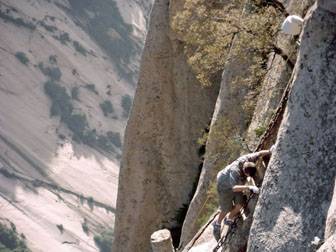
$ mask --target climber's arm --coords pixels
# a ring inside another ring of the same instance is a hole
[[[249,188],[249,186],[243,185],[237,185],[232,187],[233,192],[241,192],[245,190],[248,190]]]
[[[237,185],[232,187],[233,192],[242,192],[246,190],[249,190],[254,193],[258,194],[259,192],[259,188],[255,186],[241,185]]]
[[[271,149],[269,150],[263,150],[249,154],[247,154],[247,160],[251,162],[255,162],[260,158],[262,158],[266,156],[270,156],[272,153]]]
[[[258,158],[271,155],[271,151],[269,150],[262,150],[258,152],[256,152],[256,154],[258,157]]]

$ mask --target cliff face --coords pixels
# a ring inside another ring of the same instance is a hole
[[[169,0],[158,0],[154,5],[148,34],[142,59],[141,70],[133,107],[126,131],[122,165],[120,172],[114,244],[113,251],[150,251],[149,241],[151,233],[165,226],[178,234],[185,206],[189,203],[194,184],[198,180],[200,159],[198,155],[198,148],[197,139],[202,136],[203,129],[207,126],[212,114],[217,92],[216,86],[210,89],[202,88],[187,65],[183,50],[183,45],[173,37],[169,28]]]
[[[334,24],[335,14],[325,9],[318,3],[307,16],[294,77],[292,90],[282,124],[279,131],[275,153],[270,162],[262,188],[262,192],[257,205],[249,240],[248,251],[289,250],[298,250],[303,251],[307,250],[315,236],[322,238],[324,234],[325,222],[332,195],[335,172],[334,164],[336,160],[333,140],[335,133],[335,103],[334,99],[335,93],[335,36],[336,32]]]
[[[184,1],[157,0],[153,10],[150,28],[142,61],[142,66],[132,114],[127,127],[118,195],[116,227],[116,236],[114,242],[114,251],[150,251],[149,239],[152,232],[162,228],[169,228],[175,236],[183,221],[179,251],[209,251],[217,244],[212,235],[211,219],[195,237],[199,223],[197,221],[207,203],[207,197],[218,170],[231,160],[248,151],[247,145],[252,152],[256,148],[269,148],[276,140],[276,150],[269,163],[263,183],[260,198],[251,202],[249,219],[241,224],[229,242],[223,246],[222,251],[236,251],[242,249],[252,251],[308,251],[315,236],[327,239],[320,251],[331,249],[335,238],[333,228],[333,207],[329,209],[335,176],[335,158],[332,137],[335,133],[334,74],[334,39],[336,32],[332,24],[335,20],[334,1],[322,0],[306,15],[304,32],[300,39],[281,34],[274,37],[274,51],[268,55],[267,68],[258,86],[237,86],[237,78],[251,77],[254,83],[257,79],[249,70],[253,63],[253,54],[246,53],[240,58],[228,56],[219,89],[213,86],[210,90],[202,89],[189,68],[183,49],[184,44],[178,41],[169,27],[169,18],[183,7]],[[283,20],[288,13],[304,16],[315,1],[279,1],[276,6],[282,10]],[[196,141],[211,116],[211,122],[204,162],[199,179],[197,148]],[[234,38],[229,53],[242,47]],[[248,110],[244,107],[247,97],[253,97]],[[196,191],[192,196],[194,182],[198,182]],[[188,209],[185,219],[181,209]],[[233,144],[226,139],[237,140],[238,144]],[[261,183],[265,170],[260,170]],[[327,209],[330,213],[326,225]],[[244,135],[247,139],[237,139]]]
[[[297,46],[294,39],[286,35],[279,33],[273,42],[279,50],[269,55],[267,66],[267,70],[260,84],[260,93],[257,92],[255,87],[243,88],[237,88],[237,84],[235,80],[243,76],[254,75],[248,70],[253,64],[253,53],[244,53],[244,57],[229,59],[223,72],[220,91],[217,99],[216,108],[212,119],[209,136],[206,147],[207,149],[205,160],[198,186],[190,205],[183,226],[180,246],[184,247],[196,233],[197,227],[195,219],[199,218],[208,198],[208,192],[212,183],[215,181],[215,177],[219,169],[222,169],[232,158],[236,158],[241,153],[246,153],[247,150],[253,151],[257,146],[261,136],[268,126],[272,117],[276,111],[285,89],[288,84],[296,59],[297,51]],[[285,13],[295,13],[302,16],[313,1],[303,1],[299,4],[295,1],[286,1],[283,4]],[[223,146],[224,137],[219,137],[219,132],[229,137],[236,133],[246,136],[245,143],[237,148],[230,148],[230,146]],[[244,108],[245,99],[250,95],[258,97],[253,102],[252,109],[252,113]],[[276,137],[276,131],[274,135],[266,140],[260,148],[269,148]],[[228,122],[234,125],[228,133],[224,131],[227,124],[222,122]],[[238,41],[233,41],[231,50],[241,46]],[[240,238],[240,243],[244,245],[246,239]],[[244,230],[245,238],[247,237],[248,231]],[[263,169],[260,169],[260,177],[262,177]],[[244,49],[249,52],[248,48]]]
[[[25,235],[28,245],[34,251],[99,251],[94,241],[94,235],[100,235],[104,230],[113,228],[118,178],[122,141],[128,113],[131,103],[146,31],[146,17],[149,13],[151,1],[128,1],[127,7],[123,1],[83,1],[70,0],[42,1],[11,1],[2,0],[0,4],[0,138],[0,218],[13,222],[17,231]]]

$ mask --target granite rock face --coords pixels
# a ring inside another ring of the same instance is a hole
[[[280,34],[275,39],[275,43],[282,52],[283,56],[278,53],[270,54],[267,72],[261,84],[261,90],[255,102],[253,116],[246,111],[242,105],[246,95],[257,95],[254,89],[242,88],[237,91],[235,80],[237,77],[246,76],[250,74],[247,70],[251,64],[251,60],[252,56],[247,54],[245,58],[239,59],[235,58],[229,59],[223,72],[220,91],[218,97],[214,114],[212,119],[208,141],[207,142],[205,159],[200,179],[196,191],[189,207],[187,215],[183,226],[180,246],[182,247],[186,245],[196,233],[197,228],[195,219],[199,216],[202,209],[206,203],[208,191],[212,182],[215,181],[215,176],[219,167],[223,168],[223,163],[227,162],[228,158],[233,156],[238,157],[242,148],[234,152],[228,148],[220,149],[221,142],[218,139],[218,128],[223,127],[222,122],[229,121],[235,125],[243,136],[246,132],[246,142],[250,150],[254,150],[258,143],[260,136],[255,135],[256,130],[261,127],[266,128],[281,99],[284,90],[291,76],[293,65],[296,61],[297,49],[295,40],[286,35]],[[280,1],[288,13],[295,13],[299,15],[304,15],[308,7],[312,5],[313,0],[305,0],[299,3],[296,1]],[[267,149],[271,145],[268,140],[267,145],[262,147]],[[232,48],[239,46],[233,40]],[[245,234],[245,241],[248,234],[248,230],[241,233]],[[232,246],[233,252],[236,246]],[[241,243],[238,238],[237,244]],[[276,139],[276,134],[272,139]],[[249,116],[253,118],[248,120]],[[246,228],[250,225],[244,225]]]
[[[336,29],[335,25],[336,15],[323,8],[317,3],[306,17],[297,64],[296,64],[292,90],[282,124],[279,131],[275,152],[270,161],[254,216],[254,221],[251,228],[248,247],[248,251],[311,251],[311,242],[315,236],[324,237],[325,222],[332,195],[336,169],[334,165],[336,161],[334,138],[336,131],[336,102],[335,98],[336,92],[335,82],[336,78],[336,48],[335,43]]]
[[[169,6],[173,4],[166,0],[157,0],[154,5],[148,34],[143,55],[139,81],[130,118],[127,125],[119,183],[114,243],[113,251],[150,251],[150,237],[153,232],[162,228],[170,229],[174,238],[181,224],[179,220],[185,206],[189,203],[195,182],[198,178],[200,161],[197,140],[208,123],[212,115],[218,91],[215,86],[210,89],[204,88],[200,85],[187,65],[183,50],[183,44],[175,39],[169,27]]]

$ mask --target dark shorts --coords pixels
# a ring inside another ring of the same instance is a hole
[[[243,205],[246,201],[246,196],[239,192],[234,192],[230,189],[231,190],[226,190],[224,191],[218,190],[219,200],[219,206],[221,211],[227,212],[231,210],[234,204],[239,204]]]

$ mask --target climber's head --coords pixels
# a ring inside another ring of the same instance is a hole
[[[256,173],[256,164],[252,162],[245,162],[243,165],[243,172],[245,176],[254,177]]]

